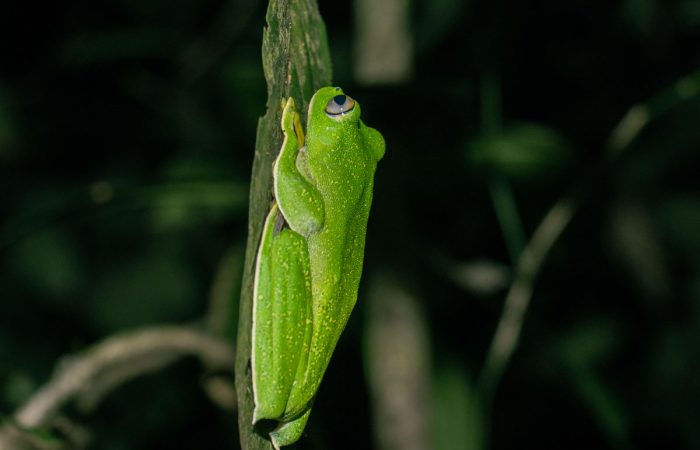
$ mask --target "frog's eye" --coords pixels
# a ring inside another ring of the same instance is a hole
[[[328,115],[332,117],[337,116],[341,116],[353,110],[355,106],[355,101],[351,97],[344,95],[337,95],[328,102],[326,106],[325,111]]]

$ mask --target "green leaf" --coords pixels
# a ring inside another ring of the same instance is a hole
[[[491,175],[499,175],[518,180],[531,180],[542,177],[547,177],[564,170],[571,162],[572,156],[570,148],[562,137],[555,131],[547,127],[532,123],[523,123],[505,128],[501,133],[481,136],[468,144],[467,151],[467,161],[476,172]]]

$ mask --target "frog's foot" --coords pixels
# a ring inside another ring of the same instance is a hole
[[[270,434],[271,441],[276,450],[279,450],[281,447],[291,445],[299,440],[302,435],[310,414],[311,408],[309,408],[305,413],[298,418],[290,422],[286,422],[281,424],[274,430]]]

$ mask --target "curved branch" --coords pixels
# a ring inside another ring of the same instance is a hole
[[[234,363],[234,351],[229,343],[189,327],[169,326],[161,326],[112,336],[84,351],[81,355],[72,357],[60,366],[52,378],[18,409],[13,418],[16,425],[23,428],[34,428],[48,425],[62,407],[73,400],[83,400],[93,407],[108,391],[136,377],[159,370],[178,359],[187,356],[197,356],[207,368],[214,370],[232,370]],[[4,431],[0,430],[0,439]]]

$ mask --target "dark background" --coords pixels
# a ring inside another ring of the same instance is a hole
[[[529,237],[550,207],[578,186],[586,187],[573,220],[553,247],[537,280],[520,343],[494,399],[488,437],[493,450],[535,445],[541,448],[700,448],[700,189],[700,2],[695,0],[537,1],[412,1],[413,74],[404,81],[367,86],[353,79],[353,5],[322,2],[334,66],[334,81],[362,104],[364,121],[382,132],[387,142],[386,158],[379,165],[366,251],[365,278],[380,279],[386,272],[418,301],[430,338],[433,422],[459,426],[460,393],[472,390],[501,312],[514,258],[508,238]],[[0,413],[6,418],[48,378],[62,358],[117,332],[155,324],[194,323],[205,314],[214,277],[224,255],[242,262],[246,232],[248,188],[258,119],[264,112],[266,94],[260,59],[264,1],[122,0],[109,2],[3,3],[0,7]],[[121,387],[88,416],[69,407],[65,413],[91,431],[88,449],[160,449],[238,448],[235,412],[214,405],[202,390],[199,364],[187,360]],[[372,407],[363,364],[367,282],[324,382],[302,448],[367,448],[373,445]],[[618,157],[611,157],[610,137],[635,104],[650,118]],[[498,190],[517,205],[517,220],[499,220],[494,208],[504,204]],[[467,448],[456,431],[453,441],[435,440],[434,449]],[[465,273],[497,274],[494,282],[475,285]],[[233,344],[233,313],[227,331]]]

